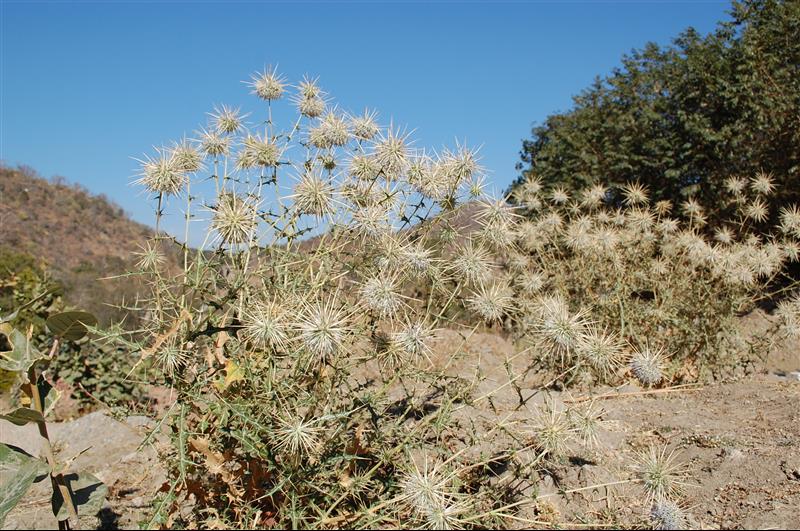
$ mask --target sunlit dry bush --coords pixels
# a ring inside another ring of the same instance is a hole
[[[673,380],[694,380],[722,374],[768,352],[768,344],[791,328],[791,317],[785,317],[789,325],[748,343],[740,336],[737,317],[753,309],[756,303],[771,296],[767,287],[781,284],[786,292],[797,284],[777,283],[786,264],[797,260],[800,213],[795,206],[780,211],[781,224],[762,238],[770,211],[769,197],[775,188],[769,175],[762,173],[749,180],[733,177],[728,180],[730,220],[714,227],[707,226],[704,207],[690,197],[680,206],[661,201],[651,205],[646,188],[636,183],[612,190],[598,184],[584,191],[580,197],[571,197],[562,189],[543,190],[537,179],[529,180],[516,188],[514,200],[526,217],[518,227],[517,242],[524,253],[508,258],[507,268],[514,286],[523,295],[520,335],[547,365],[569,371],[569,378],[590,374],[596,379],[607,379],[624,365],[646,386]],[[787,302],[785,316],[794,316]]]

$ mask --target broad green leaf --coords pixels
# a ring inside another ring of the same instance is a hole
[[[45,379],[40,373],[37,384],[39,396],[43,401],[43,416],[46,418],[52,411],[61,397],[61,391],[53,387],[51,383]],[[25,395],[21,398],[21,405],[25,407],[31,407],[31,393],[29,388],[30,384],[25,384],[23,387]]]
[[[71,341],[76,341],[86,335],[87,331],[87,326],[96,326],[97,320],[91,313],[80,311],[71,311],[57,314],[52,316],[47,319],[46,324],[51,333],[64,340]]]
[[[39,422],[44,421],[44,417],[36,410],[25,407],[19,407],[12,411],[0,415],[0,419],[5,419],[19,426],[32,422]]]
[[[29,455],[16,447],[0,444],[0,526],[2,526],[7,515],[25,494],[33,483],[44,478],[49,471],[46,463]]]
[[[35,349],[26,336],[6,323],[0,324],[0,368],[8,371],[25,373],[36,361],[44,356],[36,349]]]
[[[73,502],[79,515],[93,516],[102,509],[107,493],[107,487],[93,475],[86,473],[72,473],[64,475],[63,479],[72,495]],[[68,519],[69,513],[59,489],[55,489],[51,501],[53,512],[59,521]]]

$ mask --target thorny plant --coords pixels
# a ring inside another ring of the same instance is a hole
[[[440,329],[457,330],[464,339],[483,325],[502,328],[518,337],[533,367],[556,369],[562,381],[587,373],[601,380],[618,376],[626,356],[630,373],[650,387],[674,376],[676,362],[715,366],[727,351],[732,317],[752,302],[760,284],[796,255],[800,216],[796,210],[784,212],[785,239],[763,242],[747,236],[747,227],[768,192],[760,181],[751,187],[756,197],[742,205],[742,219],[713,245],[702,236],[702,212],[690,203],[681,207],[691,214],[688,223],[669,217],[670,205],[647,203],[647,191],[633,183],[619,208],[608,205],[606,190],[597,186],[575,200],[559,189],[544,192],[535,180],[521,186],[516,206],[484,195],[484,176],[475,151],[461,145],[437,153],[414,147],[409,132],[379,125],[377,112],[350,115],[335,108],[314,79],[306,78],[293,88],[272,67],[254,76],[249,86],[264,105],[251,115],[226,105],[215,109],[208,124],[194,135],[143,158],[139,183],[155,198],[157,229],[165,216],[180,208],[185,224],[182,244],[161,232],[143,249],[136,273],[150,283],[153,295],[139,304],[145,328],[116,338],[141,356],[140,366],[168,380],[178,398],[160,425],[169,425],[173,442],[165,457],[171,477],[148,525],[262,527],[503,527],[535,524],[537,472],[575,445],[595,445],[602,413],[595,408],[560,407],[548,400],[524,421],[497,421],[493,428],[480,432],[468,409],[504,388],[517,387],[522,375],[513,374],[495,390],[475,397],[480,379],[447,372],[463,345],[449,345],[443,363],[433,346]],[[284,129],[273,121],[273,113],[289,94],[298,114]],[[175,244],[183,250],[182,269],[172,271],[162,256]],[[200,240],[191,230],[202,219],[207,230]],[[213,189],[211,198],[196,192]]]

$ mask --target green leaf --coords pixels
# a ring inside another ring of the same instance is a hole
[[[35,410],[24,407],[19,407],[12,411],[0,415],[0,419],[4,419],[20,426],[32,422],[40,422],[45,420],[42,414]]]
[[[25,494],[31,485],[36,481],[43,479],[49,471],[46,463],[29,455],[16,447],[0,444],[0,526],[2,526],[7,515]]]
[[[52,316],[47,319],[46,324],[51,333],[64,340],[71,341],[75,341],[85,336],[88,331],[86,326],[96,326],[97,320],[91,313],[80,311],[71,311],[57,314]]]
[[[44,356],[36,349],[35,349],[26,336],[6,323],[0,324],[0,369],[13,372],[20,372],[25,373],[36,361]]]
[[[73,502],[79,515],[93,516],[103,508],[108,489],[99,479],[88,473],[73,473],[64,475],[63,479],[72,495]],[[53,513],[59,521],[69,519],[69,513],[59,489],[54,489],[51,501]]]

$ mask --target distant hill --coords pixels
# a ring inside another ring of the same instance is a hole
[[[135,297],[137,286],[129,281],[97,279],[123,273],[135,262],[137,249],[153,234],[152,229],[130,219],[123,209],[104,196],[94,196],[78,184],[68,184],[61,178],[46,180],[27,168],[0,167],[0,246],[6,250],[31,256],[45,263],[46,268],[65,286],[65,298],[68,304],[79,306],[109,319],[122,317],[124,313],[110,308],[109,303],[115,304]]]

